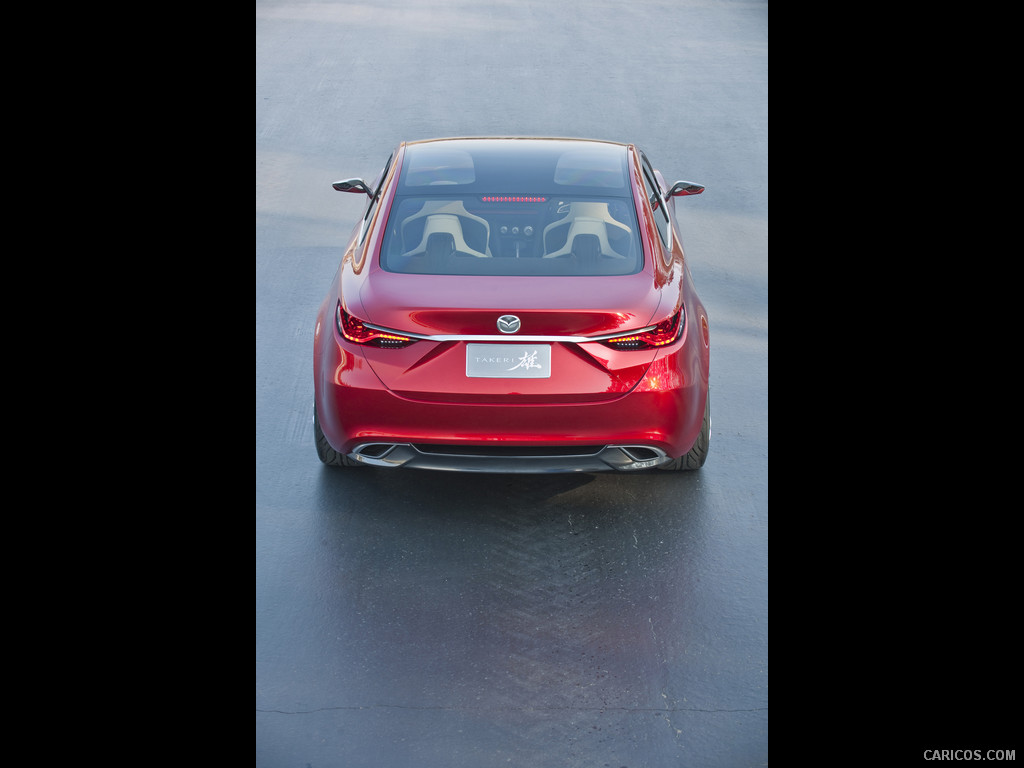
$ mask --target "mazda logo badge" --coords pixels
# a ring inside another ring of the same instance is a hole
[[[503,333],[509,334],[517,332],[520,328],[521,323],[518,317],[511,315],[504,315],[499,317],[497,323],[498,330]]]

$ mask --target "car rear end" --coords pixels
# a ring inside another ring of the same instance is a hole
[[[699,302],[687,285],[683,269],[669,270],[651,257],[650,227],[635,210],[635,189],[557,189],[503,190],[490,187],[455,190],[424,184],[423,188],[390,190],[379,237],[371,238],[366,259],[347,258],[321,309],[316,332],[316,406],[318,435],[349,462],[375,466],[492,472],[632,471],[666,464],[689,451],[700,433],[705,406],[707,330],[702,307],[691,317]]]

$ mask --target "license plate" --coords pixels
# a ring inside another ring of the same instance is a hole
[[[551,374],[551,346],[546,344],[527,345],[505,344],[468,344],[466,356],[466,376],[476,378],[549,378]]]

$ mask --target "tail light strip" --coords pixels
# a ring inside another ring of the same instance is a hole
[[[420,340],[439,342],[463,341],[474,342],[526,342],[549,343],[580,343],[599,342],[620,350],[635,350],[661,347],[675,342],[681,336],[685,323],[685,313],[682,308],[672,317],[658,324],[649,326],[624,334],[620,333],[591,336],[525,335],[427,335],[398,331],[364,322],[349,314],[338,302],[336,323],[339,334],[352,343],[389,348],[400,348]]]

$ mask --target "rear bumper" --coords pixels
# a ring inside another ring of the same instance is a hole
[[[608,392],[608,399],[582,403],[553,403],[506,397],[505,402],[437,402],[403,396],[386,388],[360,350],[327,333],[319,333],[315,356],[315,403],[321,431],[334,450],[366,465],[474,472],[538,473],[628,471],[654,467],[685,455],[695,443],[702,427],[707,387],[707,368],[692,340],[661,350],[637,384],[627,392]]]
[[[386,443],[367,443],[358,446],[348,457],[371,466],[394,468],[399,467],[466,472],[516,473],[520,474],[621,471],[633,471],[653,468],[672,460],[662,450],[645,446],[588,446],[543,450],[525,448],[491,449],[484,447],[419,445]]]
[[[696,440],[702,425],[706,388],[700,384],[667,390],[651,390],[646,378],[636,390],[610,402],[570,405],[467,405],[428,403],[406,400],[384,389],[365,389],[329,384],[317,395],[316,406],[322,432],[334,449],[363,464],[380,467],[400,467],[471,472],[534,473],[630,471],[655,467],[687,453]]]

